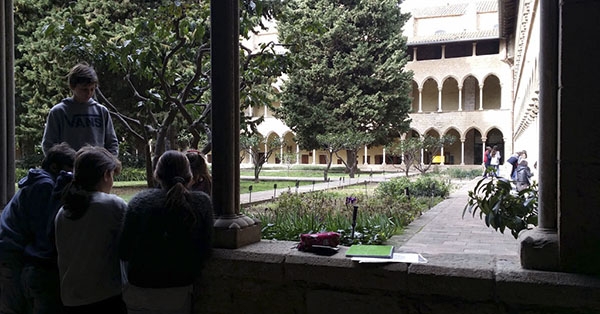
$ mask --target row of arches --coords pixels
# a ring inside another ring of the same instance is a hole
[[[431,112],[460,111],[467,111],[501,109],[501,84],[497,75],[490,74],[481,81],[471,74],[462,79],[452,76],[448,76],[439,81],[432,77],[428,77],[419,83],[413,80],[412,85],[412,113]]]
[[[428,136],[438,138],[442,136],[451,136],[456,139],[452,144],[443,146],[438,154],[444,157],[439,159],[438,163],[450,165],[480,165],[483,160],[483,151],[486,146],[497,146],[504,157],[505,153],[505,146],[504,133],[499,129],[495,127],[483,132],[476,127],[472,127],[462,132],[453,127],[442,132],[432,128],[421,133],[414,129],[410,130],[404,137],[413,137]],[[293,132],[289,131],[281,135],[272,132],[262,137],[261,152],[267,152],[267,143],[274,139],[279,139],[283,145],[267,160],[267,164],[282,164],[286,163],[297,164],[326,164],[328,153],[324,150],[303,150],[296,144]],[[359,165],[390,165],[402,163],[402,157],[388,153],[383,146],[365,146],[358,154]],[[245,163],[251,164],[252,160],[250,156],[244,156]],[[428,152],[422,152],[421,158],[429,158]],[[332,164],[341,164],[341,160],[337,160]],[[341,156],[345,158],[345,152],[340,152]]]

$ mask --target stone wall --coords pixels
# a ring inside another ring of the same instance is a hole
[[[213,258],[205,269],[194,312],[215,314],[234,313],[255,314],[262,313],[293,314],[316,313],[364,314],[373,313],[414,314],[418,313],[445,314],[457,313],[466,314],[498,314],[521,313],[533,314],[584,313],[600,313],[600,279],[572,274],[522,270],[516,257],[498,257],[483,255],[450,254],[426,256],[428,264],[416,264],[393,263],[387,264],[358,264],[344,257],[345,247],[333,256],[321,256],[297,251],[293,242],[282,241],[278,242],[264,241],[235,250],[216,249]]]

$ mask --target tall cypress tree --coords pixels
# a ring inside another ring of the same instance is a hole
[[[348,138],[348,143],[341,143],[347,154],[346,164],[352,177],[356,169],[356,156],[359,149],[365,145],[386,145],[408,129],[410,121],[408,117],[411,101],[410,97],[412,73],[404,70],[408,58],[406,52],[406,38],[402,36],[402,29],[409,16],[401,13],[398,0],[293,0],[287,1],[278,25],[280,40],[288,49],[292,65],[283,87],[282,104],[279,114],[296,134],[300,146],[304,149],[321,149],[326,147],[323,135],[338,139]]]

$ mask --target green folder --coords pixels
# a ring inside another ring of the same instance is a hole
[[[346,251],[346,257],[364,257],[385,258],[392,258],[394,249],[393,245],[353,245]]]

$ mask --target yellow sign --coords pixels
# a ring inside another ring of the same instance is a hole
[[[444,162],[445,161],[445,157],[440,155],[438,155],[433,157],[432,163],[437,163],[439,164]]]

